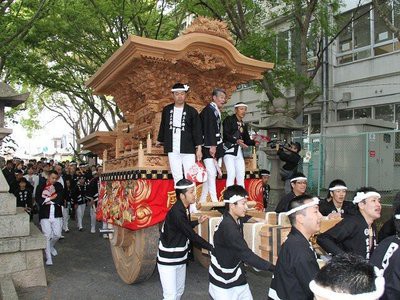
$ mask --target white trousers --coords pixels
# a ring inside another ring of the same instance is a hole
[[[209,285],[209,293],[213,300],[252,300],[253,298],[248,284],[242,285],[227,289],[221,288],[211,283]]]
[[[186,273],[186,264],[176,265],[167,265],[157,264],[163,291],[163,300],[179,300],[184,293]]]
[[[214,202],[218,202],[216,187],[216,181],[217,171],[214,163],[214,159],[212,158],[208,158],[203,160],[207,173],[207,181],[203,183],[202,188],[202,192],[200,200],[200,202],[206,202],[208,193],[209,193],[212,201]]]
[[[186,178],[186,175],[189,170],[195,163],[195,154],[184,154],[173,152],[169,152],[168,155],[170,168],[174,181],[175,185],[180,179]],[[197,211],[196,204],[191,204],[189,208],[190,213],[191,212],[195,212]]]
[[[174,181],[175,184],[181,179],[185,178],[187,173],[191,167],[195,164],[195,154],[182,154],[173,152],[169,152],[168,155],[170,168]]]
[[[236,184],[241,186],[244,187],[245,169],[245,164],[243,156],[241,149],[241,147],[239,147],[238,152],[236,156],[227,154],[223,158],[227,173],[226,187],[228,187],[234,185],[235,179],[236,177]]]
[[[90,213],[91,225],[91,229],[93,232],[96,228],[96,208],[93,204],[90,209]]]
[[[69,209],[65,207],[62,207],[62,216],[63,214],[62,223],[62,229],[65,231],[69,230],[68,224],[70,217],[69,213]]]
[[[103,221],[102,224],[102,229],[108,229],[108,223]]]
[[[78,229],[83,228],[83,227],[82,223],[85,210],[86,206],[86,204],[79,204],[76,210],[76,215],[77,225]]]
[[[47,261],[52,261],[51,253],[51,249],[59,239],[61,235],[62,229],[62,218],[51,218],[49,219],[41,219],[40,222],[41,227],[44,237],[45,235],[46,241],[46,245],[45,252]]]

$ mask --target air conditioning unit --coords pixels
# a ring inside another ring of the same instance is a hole
[[[351,101],[351,92],[344,92],[342,96],[342,100],[343,102],[347,102]]]

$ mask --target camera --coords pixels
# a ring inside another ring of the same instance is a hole
[[[277,144],[278,145],[279,145],[280,148],[284,148],[286,144],[285,141],[277,140],[272,140],[272,141],[268,143],[271,149],[275,149]]]

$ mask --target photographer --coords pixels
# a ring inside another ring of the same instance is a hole
[[[301,150],[301,145],[297,141],[293,143],[289,144],[289,149],[283,145],[279,144],[276,145],[277,154],[281,160],[285,162],[280,171],[281,178],[285,181],[285,188],[284,186],[285,193],[289,193],[291,191],[290,180],[293,174],[297,172],[298,165],[301,158],[299,154]]]

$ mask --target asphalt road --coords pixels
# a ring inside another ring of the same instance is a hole
[[[109,241],[105,239],[99,233],[91,234],[89,228],[89,216],[87,209],[84,222],[86,226],[83,232],[78,231],[74,221],[70,221],[70,232],[65,234],[65,239],[59,241],[56,246],[59,255],[53,258],[54,266],[45,266],[48,287],[39,287],[17,290],[19,299],[33,300],[40,299],[72,299],[76,300],[85,299],[138,299],[143,300],[162,299],[162,289],[157,270],[156,269],[150,279],[143,283],[127,285],[120,279],[114,267]],[[195,261],[190,263],[187,269],[185,292],[182,299],[210,299],[208,293],[208,271]],[[265,299],[272,275],[266,272],[257,273],[250,270],[248,274],[248,280],[254,299]]]

